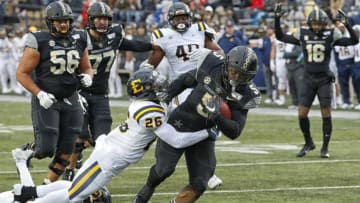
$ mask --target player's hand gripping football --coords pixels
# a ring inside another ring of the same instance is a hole
[[[206,103],[204,105],[204,111],[208,114],[208,118],[211,120],[212,120],[217,117],[221,114],[220,111],[220,98],[216,96],[211,96],[213,97],[208,98]]]
[[[278,2],[275,4],[274,15],[275,13],[275,18],[280,18],[287,12],[282,9],[282,3]]]

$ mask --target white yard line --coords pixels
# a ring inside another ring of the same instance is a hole
[[[360,159],[351,159],[349,160],[321,160],[301,161],[286,161],[268,162],[248,163],[219,163],[218,162],[217,167],[231,167],[248,166],[269,165],[285,165],[302,164],[300,165],[307,164],[321,164],[328,163],[332,164],[341,163],[349,163],[360,162]],[[146,170],[150,169],[151,166],[131,166],[126,169],[128,170]],[[0,170],[0,175],[9,174],[17,174],[17,170],[10,170],[6,171]],[[45,173],[48,171],[46,170],[31,170],[32,175],[33,174],[41,173]],[[184,165],[178,165],[177,168],[186,168],[186,166]]]

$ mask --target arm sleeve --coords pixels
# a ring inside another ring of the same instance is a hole
[[[280,25],[280,18],[275,18],[275,35],[277,39],[286,43],[294,44],[296,45],[300,45],[300,41],[293,36],[292,35],[288,35],[283,33]]]
[[[154,133],[162,140],[168,144],[175,148],[184,148],[195,144],[209,137],[207,130],[204,130],[192,132],[179,132],[171,125],[167,123],[164,123],[164,124],[155,130]]]
[[[195,87],[197,84],[196,77],[195,79],[196,71],[197,70],[193,70],[181,75],[170,84],[167,91],[169,95],[170,98],[172,98],[176,96],[181,93],[181,92],[187,88]]]
[[[213,120],[218,127],[225,136],[233,140],[239,137],[240,136],[242,131],[245,126],[247,117],[248,110],[246,109],[242,109],[240,110],[232,110],[232,119],[227,119],[221,115],[217,116]]]
[[[336,45],[340,45],[344,46],[353,45],[357,44],[359,42],[357,34],[355,32],[352,27],[348,22],[346,25],[345,25],[350,35],[350,38],[345,38],[335,39],[334,46]]]
[[[148,42],[144,42],[135,40],[129,40],[125,38],[124,39],[120,46],[119,47],[120,50],[125,50],[130,51],[141,52],[148,51],[152,50],[152,44]]]

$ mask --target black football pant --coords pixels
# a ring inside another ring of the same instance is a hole
[[[208,139],[200,142],[192,146],[185,148],[181,149],[177,149],[172,147],[168,144],[160,139],[158,139],[155,154],[156,158],[156,162],[150,170],[146,185],[142,188],[138,194],[143,200],[148,201],[151,197],[156,187],[169,176],[172,175],[179,160],[184,152],[188,171],[190,184],[199,197],[206,189],[208,181],[214,173],[215,167],[216,166],[215,147],[214,141]]]

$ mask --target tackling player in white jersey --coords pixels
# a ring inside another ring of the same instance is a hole
[[[30,184],[22,185],[16,184],[14,187],[15,201],[25,202],[33,198],[35,203],[47,203],[51,202],[62,203],[78,202],[84,200],[96,191],[100,190],[118,174],[131,164],[140,160],[157,136],[171,145],[177,148],[181,148],[186,147],[205,139],[209,137],[207,130],[186,133],[182,132],[177,132],[171,125],[166,123],[166,112],[157,99],[155,89],[162,87],[158,72],[149,70],[139,70],[130,78],[127,84],[127,89],[128,93],[133,99],[128,109],[128,119],[108,134],[99,136],[94,150],[84,164],[79,170],[73,182],[65,181],[58,181],[45,185],[35,187]],[[26,170],[25,174],[28,169],[23,167],[22,170]],[[13,202],[11,198],[8,202]]]

